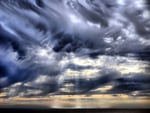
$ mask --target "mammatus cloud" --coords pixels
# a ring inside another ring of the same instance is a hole
[[[9,96],[39,96],[51,94],[82,94],[95,93],[92,91],[108,86],[108,85],[112,87],[104,93],[113,94],[119,93],[131,94],[138,91],[138,95],[149,95],[150,72],[148,71],[150,58],[149,56],[150,48],[150,17],[149,0],[136,0],[134,1],[128,0],[54,0],[2,0],[0,2],[0,91],[5,93]],[[105,92],[98,91],[98,93],[103,93]]]

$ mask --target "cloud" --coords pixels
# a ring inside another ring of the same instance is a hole
[[[124,75],[124,77],[121,77],[115,80],[115,82],[113,88],[106,93],[117,94],[121,93],[131,94],[133,93],[134,94],[134,92],[138,92],[134,95],[139,95],[143,93],[140,92],[145,92],[145,96],[147,93],[148,95],[150,91],[149,90],[150,87],[149,86],[150,79],[149,75],[150,74],[146,75],[142,73],[134,74],[136,73],[130,73],[132,74]]]
[[[117,78],[118,74],[116,71],[107,69],[104,69],[102,72],[98,73],[97,77],[89,78],[74,78],[74,79],[72,78],[68,79],[70,78],[66,78],[64,81],[64,85],[63,85],[64,87],[70,84],[72,84],[72,86],[69,90],[68,92],[68,90],[64,90],[64,93],[68,93],[69,95],[69,93],[74,94],[87,93],[87,92],[97,88],[100,87],[104,86]],[[86,76],[85,74],[84,76]]]
[[[146,0],[138,0],[134,1],[128,0],[123,1],[119,0],[94,0],[90,1],[84,0],[31,0],[16,0],[12,1],[6,0],[1,0],[0,3],[0,89],[5,92],[9,96],[36,96],[52,94],[62,94],[66,93],[68,94],[89,93],[96,89],[105,87],[110,84],[113,87],[105,93],[132,93],[136,91],[140,92],[139,94],[147,95],[149,87],[149,70],[149,54],[150,42],[149,38],[150,30],[149,20],[150,20],[149,10],[146,3]]]
[[[19,55],[15,52],[13,52],[12,48],[8,46],[9,47],[5,47],[1,46],[0,51],[0,88],[6,87],[7,86],[13,83],[18,81],[19,79],[20,78],[16,76],[21,72],[22,72],[21,69],[21,67],[19,63],[18,64],[16,57]]]

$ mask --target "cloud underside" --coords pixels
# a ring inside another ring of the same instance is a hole
[[[12,1],[6,0],[1,0],[0,3],[0,93],[5,93],[9,96],[41,96],[55,94],[120,94],[149,96],[150,92],[150,76],[149,67],[150,55],[149,57],[150,49],[150,13],[147,0],[138,0],[134,1],[126,0],[115,0],[117,1],[109,0],[76,0],[78,1],[64,0],[16,0]]]

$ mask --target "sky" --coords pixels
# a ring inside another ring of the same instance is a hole
[[[142,97],[149,98],[150,94],[150,45],[150,4],[149,0],[0,0],[0,98],[31,98],[40,97],[40,99],[51,95],[56,96],[64,96],[69,99],[69,95],[74,95],[76,99],[80,98],[80,95],[89,96],[93,96],[99,98],[104,98],[100,95],[106,96],[108,95],[111,97],[117,95],[123,95],[130,96],[129,101],[133,101],[136,96],[137,100]],[[86,106],[79,106],[84,108]],[[92,100],[93,102],[97,100]]]

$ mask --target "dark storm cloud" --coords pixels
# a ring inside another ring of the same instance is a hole
[[[130,56],[134,58],[138,61],[142,60],[148,63],[150,56],[149,58],[150,39],[149,41],[150,31],[150,27],[149,23],[150,17],[149,11],[147,3],[143,0],[129,1],[131,0],[56,0],[0,0],[0,88],[10,96],[22,96],[45,95],[51,93],[66,93],[60,90],[66,86],[64,85],[72,84],[73,86],[69,93],[86,93],[99,87],[102,87],[113,82],[114,87],[107,93],[115,93],[113,92],[122,93],[126,93],[138,90],[145,92],[146,89],[149,89],[149,77],[147,76],[133,73],[132,77],[126,77],[127,75],[123,75],[114,69],[104,68],[104,64],[100,67],[91,64],[84,66],[72,63],[72,60],[76,58],[82,59],[82,55],[93,60],[98,59],[100,55],[114,57],[117,59],[118,55],[127,58]],[[94,78],[83,77],[71,78],[65,76],[65,72],[69,69],[77,72],[81,72],[84,70],[90,70],[94,69],[101,70]],[[149,75],[148,71],[144,71]]]
[[[125,75],[122,77],[117,78],[114,83],[113,88],[106,92],[106,93],[117,94],[123,93],[127,94],[131,94],[135,91],[140,92],[137,95],[140,95],[141,92],[142,95],[142,91],[144,93],[145,91],[145,94],[149,94],[150,92],[150,84],[149,86],[150,79],[149,75],[146,75],[142,73],[140,75],[140,73],[138,74],[132,73],[128,75]]]
[[[56,90],[57,92],[59,88],[58,86],[57,79],[54,79],[50,78],[49,80],[49,78],[45,76],[46,77],[44,81],[42,82],[38,82],[41,80],[38,80],[43,78],[39,77],[41,76],[37,76],[40,78],[38,79],[34,79],[36,80],[30,80],[30,82],[19,82],[11,86],[4,89],[4,92],[7,92],[7,95],[5,96],[12,97],[18,96],[22,97],[26,97],[39,96],[44,96],[52,93],[52,94],[56,92]]]
[[[17,57],[17,53],[13,52],[12,48],[7,45],[8,46],[7,48],[2,46],[1,45],[0,54],[0,88],[2,88],[10,85],[11,84],[16,82],[20,80],[19,73],[22,73],[22,70],[19,64],[16,60],[15,58]]]
[[[0,24],[0,44],[2,47],[3,49],[3,47],[6,48],[7,48],[8,45],[10,47],[14,50],[13,51],[18,53],[18,57],[21,58],[23,58],[25,56],[26,52],[24,45],[23,47],[24,44],[20,41],[18,37],[8,32],[4,29],[3,28]]]

